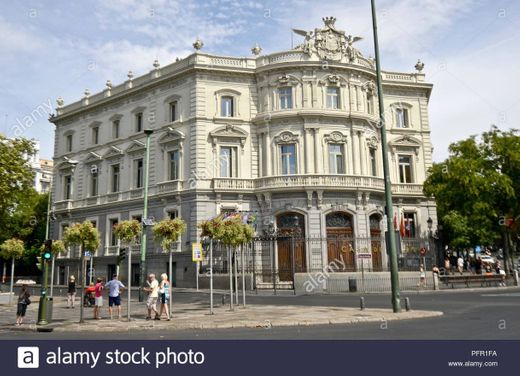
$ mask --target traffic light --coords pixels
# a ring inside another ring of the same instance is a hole
[[[52,239],[51,241],[50,239],[45,242],[45,248],[42,256],[44,261],[49,261],[52,257]]]
[[[126,250],[124,249],[120,249],[119,255],[117,257],[117,265],[118,265],[125,259],[126,255]]]

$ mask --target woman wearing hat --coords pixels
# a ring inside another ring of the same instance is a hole
[[[76,289],[75,278],[72,274],[69,278],[68,288],[67,303],[67,307],[70,308],[74,308],[74,304],[76,292]]]

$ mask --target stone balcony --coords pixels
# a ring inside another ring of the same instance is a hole
[[[149,189],[149,197],[151,198],[192,189],[222,193],[228,192],[247,193],[302,191],[309,189],[318,190],[353,191],[384,192],[384,179],[380,177],[348,175],[286,175],[263,177],[250,179],[238,178],[224,178],[202,179],[193,182],[178,180],[161,182],[156,185],[151,185]],[[143,190],[140,188],[132,190],[113,193],[73,201],[65,200],[56,202],[54,208],[58,213],[84,207],[92,207],[97,205],[110,204],[128,200],[142,200]],[[393,196],[416,197],[423,197],[423,184],[410,184],[392,183],[392,192]]]
[[[302,190],[307,188],[324,189],[349,189],[356,190],[360,189],[372,191],[384,191],[384,182],[382,178],[365,176],[339,175],[285,175],[281,176],[274,176],[255,179],[255,188],[260,191],[281,190]]]

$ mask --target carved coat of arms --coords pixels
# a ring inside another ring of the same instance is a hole
[[[346,35],[345,31],[337,30],[335,24],[336,19],[333,17],[326,17],[322,19],[325,25],[325,28],[317,28],[313,31],[307,31],[296,29],[292,30],[297,34],[305,37],[304,43],[296,47],[309,56],[315,53],[320,59],[327,60],[340,60],[346,56],[349,62],[354,62],[356,58],[360,55],[359,51],[353,47],[353,43],[363,39],[359,37],[354,37],[350,35]]]

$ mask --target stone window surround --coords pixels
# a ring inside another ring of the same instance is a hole
[[[241,118],[240,107],[240,100],[242,93],[236,90],[228,88],[224,88],[214,92],[215,100],[215,109],[214,118],[221,118],[226,119],[230,117],[223,117],[221,113],[221,103],[222,97],[231,97],[233,101],[232,108],[233,106],[233,112],[231,118]]]
[[[184,160],[183,156],[184,152],[184,145],[185,135],[181,132],[177,130],[167,130],[164,135],[160,138],[158,142],[161,148],[163,155],[163,171],[164,181],[169,181],[169,156],[172,151],[179,150],[179,178],[176,180],[182,180],[184,175],[183,172],[184,164]]]
[[[165,123],[169,123],[168,124],[172,123],[181,122],[182,120],[182,111],[181,111],[183,103],[182,98],[181,96],[177,94],[173,94],[164,99],[163,104],[164,102],[164,115]],[[171,104],[173,103],[176,102],[176,119],[172,120],[171,117]]]
[[[390,107],[392,115],[392,128],[397,129],[413,129],[414,127],[412,120],[412,111],[413,105],[407,102],[399,101],[400,102],[395,102],[391,104],[390,103]],[[396,114],[396,110],[398,109],[402,109],[407,110],[408,114],[408,126],[406,127],[400,127],[402,128],[397,127]]]
[[[274,155],[272,149],[271,152],[277,162],[274,165],[275,170],[273,175],[282,175],[282,159],[281,150],[280,146],[287,144],[295,144],[295,160],[296,164],[295,169],[295,175],[302,173],[303,160],[303,156],[302,149],[300,142],[300,134],[287,130],[279,132],[273,139],[274,149]]]

